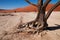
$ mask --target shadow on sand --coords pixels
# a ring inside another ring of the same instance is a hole
[[[56,24],[55,25],[57,26],[48,27],[43,30],[48,30],[52,31],[55,30],[60,29],[60,25]]]

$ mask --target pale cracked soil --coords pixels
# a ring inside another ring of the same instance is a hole
[[[21,24],[21,19],[23,24],[24,23],[34,20],[36,17],[36,13],[34,12],[27,12],[23,13],[25,12],[21,12],[19,13],[10,13],[14,16],[11,16],[9,13],[9,15],[5,15],[6,13],[1,13],[0,14],[1,15],[5,14],[4,15],[6,16],[0,16],[0,40],[60,40],[60,12],[53,12],[48,20],[49,27],[50,28],[42,32],[38,35],[37,33],[35,34],[29,34],[25,32],[16,32],[20,30],[16,28],[19,26],[17,25]]]

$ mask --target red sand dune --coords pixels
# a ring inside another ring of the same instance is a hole
[[[53,6],[55,5],[53,4],[49,4],[46,9],[47,11]],[[53,10],[55,11],[60,11],[60,6],[58,6],[58,7]]]
[[[11,10],[0,10],[0,12],[5,12],[3,13],[10,12],[8,13],[13,12],[34,12],[38,11],[37,8],[37,7],[30,5],[31,6],[27,6],[23,8],[18,8]],[[46,9],[47,12],[53,5],[54,4],[49,4]],[[60,11],[60,6],[59,6],[53,11]]]

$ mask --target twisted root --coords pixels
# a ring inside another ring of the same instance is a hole
[[[38,32],[39,33],[43,31],[43,26],[45,26],[40,23],[41,22],[36,21],[32,21],[30,22],[19,25],[18,29],[24,28],[35,29],[27,32],[29,33],[33,33],[34,34]]]

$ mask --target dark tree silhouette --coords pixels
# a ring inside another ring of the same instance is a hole
[[[25,0],[26,2],[32,5],[37,7],[38,9],[38,14],[35,20],[32,21],[21,25],[20,27],[26,27],[27,24],[27,27],[31,28],[28,26],[32,25],[31,29],[33,26],[34,30],[35,28],[37,32],[39,32],[43,31],[43,29],[48,27],[47,20],[51,14],[54,9],[60,5],[60,1],[59,1],[52,7],[51,8],[47,13],[48,14],[45,13],[46,9],[46,8],[51,0],[46,0],[43,4],[43,0],[38,0],[38,3],[36,4],[34,4],[28,0]]]

